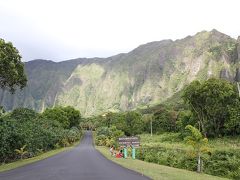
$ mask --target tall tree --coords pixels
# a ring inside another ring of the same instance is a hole
[[[198,122],[201,127],[201,129],[204,135],[206,136],[206,131],[205,127],[206,121],[206,117],[204,113],[204,106],[203,100],[200,96],[200,91],[201,83],[198,81],[194,81],[188,85],[184,90],[183,97],[184,101],[189,104],[189,106],[194,115],[197,116]]]
[[[125,134],[128,135],[132,136],[135,135],[142,133],[144,126],[144,122],[141,114],[137,112],[133,111],[130,111],[126,113],[125,118],[127,126],[127,129],[125,130]]]
[[[9,90],[12,93],[14,93],[17,87],[20,87],[20,89],[24,88],[26,86],[27,80],[24,70],[24,64],[25,63],[21,62],[21,57],[18,50],[13,46],[11,42],[6,42],[2,39],[0,37],[0,87],[3,91],[1,96],[0,99],[0,105],[2,102],[5,90]]]
[[[192,111],[198,118],[202,131],[206,137],[207,133],[210,136],[218,136],[223,134],[224,125],[229,119],[229,112],[228,108],[234,103],[237,98],[237,91],[235,86],[231,83],[225,80],[219,79],[212,79],[214,78],[208,80],[203,83],[196,81],[192,82],[185,90],[183,96],[184,100],[189,104]]]

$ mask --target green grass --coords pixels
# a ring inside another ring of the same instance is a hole
[[[211,139],[210,138],[209,143],[210,147],[214,149],[229,150],[240,150],[240,136],[236,137],[227,137]]]
[[[139,172],[139,173],[149,177],[156,180],[193,180],[191,179],[198,180],[216,180],[225,179],[223,178],[217,177],[209,175],[204,174],[200,174],[195,172],[170,167],[142,161],[137,159],[133,160],[131,158],[125,159],[118,159],[111,156],[107,148],[105,147],[100,146],[96,146],[96,149],[102,153],[105,157],[114,162],[122,166],[135,171]]]
[[[78,142],[80,141],[77,142],[72,145],[68,147],[61,148],[49,151],[37,156],[31,158],[20,160],[13,162],[1,165],[0,168],[0,172],[1,172],[17,168],[18,167],[20,167],[31,163],[45,159],[55,155],[64,151],[66,151],[71,149],[80,143]]]
[[[179,135],[179,133],[162,133],[164,134],[150,136],[150,134],[141,134],[140,137],[141,141],[141,145],[144,147],[161,147],[173,149],[183,149],[188,150],[186,149],[191,149],[191,147],[186,145],[183,140],[182,140],[178,137]],[[221,138],[209,139],[209,146],[211,149],[212,150],[234,150],[232,149],[240,150],[240,137],[223,137],[225,138]]]
[[[141,134],[140,136],[140,140],[142,147],[161,147],[169,149],[177,149],[188,150],[192,147],[186,145],[183,141],[184,140],[179,139],[179,134],[177,133],[163,133],[165,134],[157,135],[150,136],[150,134]]]

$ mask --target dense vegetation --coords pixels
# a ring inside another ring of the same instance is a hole
[[[81,130],[79,124],[82,118],[79,111],[73,108],[68,106],[69,107],[56,107],[51,109],[47,109],[42,113],[38,113],[32,110],[24,108],[20,108],[16,109],[9,113],[3,113],[0,118],[0,163],[10,162],[15,160],[34,156],[49,150],[54,149],[59,147],[63,147],[67,146],[80,139],[81,134]]]
[[[137,149],[137,158],[146,161],[173,167],[185,169],[193,171],[197,171],[197,160],[196,156],[192,152],[193,150],[191,146],[186,146],[185,142],[180,138],[179,133],[162,133],[164,134],[150,136],[149,134],[144,134],[140,135],[142,146],[140,149]],[[240,168],[240,137],[225,137],[223,138],[219,138],[209,139],[209,152],[202,156],[203,160],[203,172],[212,175],[225,177],[233,179],[239,179],[240,175],[239,166]]]
[[[227,177],[236,179],[240,178],[240,154],[239,143],[233,144],[233,148],[224,148],[225,144],[207,147],[208,143],[206,138],[201,140],[201,135],[197,132],[198,128],[204,137],[208,137],[210,145],[217,138],[230,137],[227,139],[235,139],[239,140],[240,130],[240,119],[238,111],[240,101],[236,85],[225,80],[219,79],[210,79],[204,82],[194,81],[189,85],[179,94],[181,98],[173,98],[179,102],[167,103],[146,109],[120,113],[105,113],[104,115],[84,120],[93,128],[97,128],[97,144],[102,145],[108,145],[117,144],[114,138],[109,137],[107,133],[103,133],[102,128],[110,129],[114,127],[116,132],[118,129],[128,136],[141,134],[150,132],[150,124],[152,124],[154,134],[160,134],[167,133],[164,139],[158,141],[168,141],[173,143],[169,146],[162,146],[158,144],[143,144],[142,149],[138,149],[138,158],[147,161],[190,170],[197,170],[198,156],[200,152],[203,160],[201,165],[205,173]],[[194,140],[194,135],[190,136],[189,132],[184,128],[190,125],[195,128],[195,142],[186,143],[186,137],[191,137],[190,140]],[[181,144],[180,148],[173,146],[173,144]],[[192,144],[192,148],[186,144]],[[195,148],[195,153],[191,153]],[[200,147],[202,143],[204,146]],[[118,135],[122,135],[120,132]],[[99,140],[101,136],[101,142]]]
[[[238,113],[240,102],[239,96],[237,91],[237,87],[231,83],[227,81],[219,79],[210,79],[202,83],[196,81],[192,82],[185,90],[183,96],[185,102],[189,104],[189,107],[192,113],[192,115],[195,119],[194,124],[198,123],[201,128],[202,133],[206,136],[211,137],[216,137],[227,135],[235,135],[240,134],[240,114]]]

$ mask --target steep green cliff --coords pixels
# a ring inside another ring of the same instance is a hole
[[[77,59],[57,63],[52,61],[38,60],[30,61],[25,64],[26,72],[28,76],[28,86],[22,91],[17,91],[15,95],[5,92],[2,104],[9,110],[21,106],[35,109],[41,112],[44,108],[56,105],[70,105],[76,107],[86,116],[97,114],[107,111],[120,111],[162,102],[180,90],[187,84],[195,79],[204,80],[210,77],[218,77],[225,78],[229,80],[240,80],[240,73],[238,69],[240,57],[240,39],[236,40],[215,30],[209,32],[205,31],[198,33],[194,36],[189,36],[183,39],[174,41],[170,40],[165,40],[157,42],[153,42],[142,45],[130,52],[125,54],[121,54],[107,58]]]

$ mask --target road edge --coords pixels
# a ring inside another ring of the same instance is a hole
[[[9,163],[1,165],[0,166],[0,173],[5,172],[18,168],[43,160],[54,156],[61,153],[66,152],[73,149],[74,148],[80,144],[81,142],[82,137],[81,136],[80,140],[74,143],[70,146],[52,150],[46,152],[40,155],[25,159],[16,161]]]
[[[147,176],[144,174],[138,171],[132,170],[134,169],[130,169],[126,167],[125,167],[122,165],[113,161],[106,156],[102,153],[101,153],[97,147],[98,146],[94,146],[95,150],[103,157],[112,163],[117,165],[121,167],[122,168],[126,169],[138,175],[145,177],[147,179],[151,179],[149,180],[153,179],[151,177]]]

